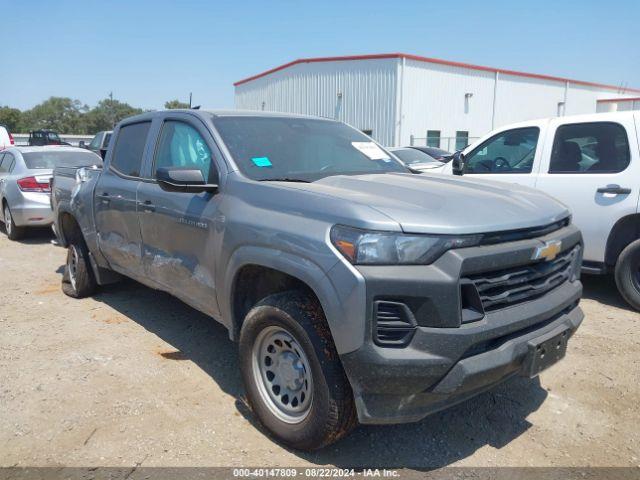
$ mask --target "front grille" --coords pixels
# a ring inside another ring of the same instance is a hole
[[[505,308],[540,297],[568,280],[573,272],[574,261],[579,253],[580,246],[576,246],[572,249],[561,253],[554,259],[550,261],[539,261],[531,264],[472,275],[468,278],[475,286],[478,291],[483,308],[485,312]]]
[[[544,226],[498,232],[484,234],[480,243],[484,245],[501,243],[521,240],[540,237],[556,231],[569,225],[571,221],[570,216],[563,219]]]

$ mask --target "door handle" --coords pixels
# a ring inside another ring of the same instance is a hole
[[[629,194],[631,193],[631,189],[618,186],[612,186],[610,187],[601,187],[597,189],[597,193],[622,194]]]
[[[105,204],[109,204],[110,202],[110,196],[108,192],[104,192],[102,193],[97,195],[97,196],[101,201],[101,203]]]
[[[142,211],[148,213],[155,212],[155,206],[150,200],[146,200],[143,202],[139,202],[139,206],[141,207]]]

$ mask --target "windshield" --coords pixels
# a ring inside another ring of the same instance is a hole
[[[392,172],[407,172],[406,168],[394,159],[362,133],[340,122],[302,118],[237,116],[213,118],[214,124],[242,173],[254,180],[269,180],[312,181],[332,175],[381,173]]]
[[[400,149],[396,150],[392,150],[392,153],[402,160],[405,164],[412,165],[410,164],[429,163],[433,162],[442,163],[429,155],[421,151],[413,149]]]
[[[102,162],[101,158],[97,155],[91,152],[55,151],[48,151],[46,152],[28,152],[22,153],[26,165],[28,169],[51,169],[62,166],[75,167],[96,165],[101,166]]]
[[[59,142],[60,140],[60,139],[57,133],[53,132],[47,132],[47,134],[46,134],[49,140]]]

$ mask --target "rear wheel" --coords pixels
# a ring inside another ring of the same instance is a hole
[[[11,240],[18,240],[23,237],[25,232],[25,228],[16,226],[14,221],[8,204],[6,202],[4,205],[4,220],[7,237]]]
[[[97,285],[90,266],[89,253],[83,238],[75,238],[70,242],[67,252],[67,258],[62,283],[62,289],[65,294],[74,298],[82,298],[91,295],[95,290]]]
[[[640,240],[636,240],[630,244],[621,252],[616,263],[615,270],[615,279],[618,290],[626,301],[636,310],[640,310]]]
[[[319,303],[315,297],[299,292],[286,292],[266,297],[248,313],[241,330],[239,350],[241,371],[249,404],[260,421],[277,439],[294,448],[304,450],[313,450],[334,442],[348,433],[356,424],[356,415],[350,386],[342,367]]]

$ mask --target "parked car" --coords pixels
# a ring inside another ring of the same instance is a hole
[[[640,124],[640,112],[618,112],[544,119],[509,125],[493,131],[465,149],[463,167],[448,164],[443,171],[473,177],[511,182],[537,188],[557,198],[571,209],[575,223],[583,231],[585,246],[583,272],[595,274],[614,274],[618,289],[629,304],[640,311],[640,214],[638,207],[640,188],[640,153],[638,145]]]
[[[61,145],[65,145],[70,146],[70,143],[62,141],[59,136],[57,132],[50,130],[36,130],[30,132],[28,143],[29,146]]]
[[[410,146],[409,148],[415,149],[425,153],[429,155],[433,158],[442,162],[446,162],[450,161],[453,156],[453,153],[436,147],[424,146]]]
[[[79,146],[82,148],[86,148],[101,156],[103,159],[109,144],[110,139],[112,135],[112,131],[101,131],[96,134],[88,145],[85,145],[84,141],[80,141]]]
[[[414,174],[363,133],[342,123],[326,119],[261,112],[215,112],[174,110],[148,113],[126,119],[117,126],[102,170],[57,168],[54,172],[54,213],[60,244],[69,248],[62,288],[70,297],[84,297],[123,275],[171,294],[221,322],[239,345],[240,369],[248,400],[257,418],[279,440],[297,449],[317,449],[343,437],[357,424],[410,423],[465,399],[514,375],[534,376],[564,356],[567,341],[582,322],[580,270],[581,236],[564,205],[533,189],[441,175],[436,177]]]
[[[23,236],[27,227],[45,226],[52,224],[53,219],[50,201],[50,180],[54,167],[64,165],[79,167],[95,164],[101,164],[101,159],[91,152],[71,147],[13,147],[0,151],[0,192],[1,218],[5,225],[7,236],[12,240],[17,240]]]
[[[14,145],[15,143],[14,139],[10,132],[9,132],[7,127],[3,125],[0,125],[0,150],[7,148]]]
[[[406,165],[415,170],[424,171],[442,167],[442,162],[435,159],[422,151],[405,147],[400,147],[396,148],[389,148],[388,150],[392,153]]]

